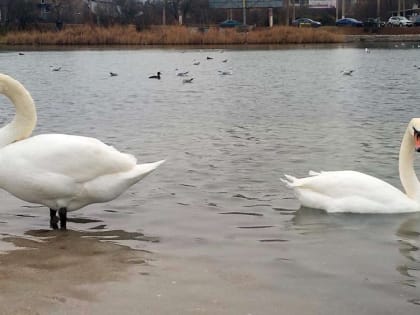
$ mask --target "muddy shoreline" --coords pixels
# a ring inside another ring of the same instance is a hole
[[[113,243],[103,238],[104,236],[69,230],[63,231],[36,230],[27,232],[26,237],[8,237],[3,240],[19,248],[0,255],[0,315],[17,314],[29,315],[42,314],[192,314],[276,314],[279,309],[287,310],[288,313],[296,311],[300,314],[311,314],[317,303],[314,299],[303,302],[299,296],[285,292],[280,297],[277,291],[248,271],[241,268],[233,268],[209,257],[185,257],[169,255],[154,254]]]
[[[146,258],[149,254],[139,251],[135,251],[123,246],[107,242],[104,235],[92,233],[88,234],[71,230],[65,231],[34,230],[26,233],[26,237],[5,237],[3,241],[12,243],[17,249],[0,255],[0,314],[39,314],[48,313],[52,309],[69,304],[79,303],[78,301],[92,302],[96,300],[96,294],[82,287],[86,285],[97,285],[126,279],[126,272],[131,267],[141,270],[141,266],[146,265]],[[116,234],[112,232],[108,235]]]

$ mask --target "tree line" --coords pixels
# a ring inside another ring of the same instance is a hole
[[[45,23],[52,23],[59,29],[66,24],[94,24],[104,26],[116,24],[134,24],[140,29],[146,28],[152,25],[170,24],[179,24],[181,15],[183,24],[201,26],[217,24],[229,17],[242,21],[242,9],[236,9],[230,10],[209,8],[208,0],[115,0],[97,5],[93,12],[89,7],[94,2],[98,3],[102,0],[0,0],[1,22],[3,29],[27,29]],[[392,12],[400,8],[410,9],[418,0],[358,0],[356,4],[351,0],[344,0],[346,7],[346,15],[362,19],[369,17],[377,17],[378,12],[383,21],[387,19]],[[324,24],[334,24],[336,17],[341,17],[341,0],[337,0],[339,4],[338,12],[334,9],[313,9],[301,4],[308,3],[304,0],[290,0],[289,5],[282,8],[273,8],[274,24],[288,24],[294,17],[305,16],[319,20]],[[247,9],[247,23],[258,26],[268,26],[268,9]],[[293,1],[302,5],[295,7],[292,15]]]

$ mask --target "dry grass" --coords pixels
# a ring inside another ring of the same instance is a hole
[[[181,26],[156,27],[149,30],[138,32],[134,26],[115,26],[106,28],[85,25],[68,27],[59,32],[51,31],[44,31],[10,32],[0,38],[0,42],[7,45],[197,45],[226,44],[290,44],[313,43],[332,43],[343,42],[344,38],[342,34],[326,31],[321,29],[281,27],[258,29],[247,32],[238,32],[233,29],[225,29],[211,28],[204,32],[199,31],[197,28],[190,28]]]

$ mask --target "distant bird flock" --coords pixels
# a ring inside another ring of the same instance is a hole
[[[190,70],[183,71],[177,68],[175,69],[177,77],[182,77],[182,84],[190,84],[194,82],[194,79],[191,74]],[[229,61],[227,58],[219,59],[217,57],[208,55],[204,57],[204,62],[209,60],[209,64],[218,65],[214,62],[219,62],[225,65]],[[223,69],[215,70],[220,76],[233,75],[232,66],[227,69]],[[153,80],[160,80],[163,78],[163,74],[161,71],[157,71],[156,74],[151,74],[146,78]],[[49,67],[53,72],[68,71],[60,65],[50,65]],[[191,63],[194,66],[200,66],[203,62],[194,58]],[[112,71],[108,71],[108,77],[118,77],[119,73]],[[22,52],[18,52],[18,56],[23,56],[26,54]],[[223,49],[218,52],[223,53],[224,51]]]
[[[196,82],[195,81],[189,69],[184,71],[177,68],[175,69],[177,77],[181,77],[183,85],[184,84]],[[228,58],[219,59],[213,55],[207,55],[203,58],[204,62],[208,61],[210,63],[208,64],[217,65],[219,62],[225,64],[229,62]],[[232,67],[225,69],[218,69],[214,71],[220,76],[226,76],[233,75],[233,71]],[[420,44],[413,45],[409,46],[404,43],[394,44],[394,48],[420,48]],[[156,74],[151,74],[147,77],[150,79],[160,80],[163,78],[163,74],[161,71],[157,71]],[[355,69],[346,69],[339,72],[344,76],[351,76],[355,73]],[[199,66],[202,64],[203,60],[193,59],[191,63],[194,66]],[[62,70],[62,66],[54,66],[50,66],[52,72],[58,72]],[[117,77],[118,73],[113,71],[109,71],[109,77]],[[367,54],[371,54],[371,49],[366,47],[363,51]],[[23,56],[26,54],[22,52],[18,52],[18,55]],[[414,69],[415,68],[420,70],[420,66],[414,65]],[[220,54],[224,52],[224,50],[219,50]],[[185,51],[182,51],[183,54]]]
[[[176,67],[175,72],[177,77],[181,77],[182,79],[182,83],[185,84],[189,84],[194,82],[194,78],[189,70],[181,70],[177,68]],[[233,71],[231,67],[229,69],[219,70],[217,70],[217,73],[222,76],[228,75],[232,75]],[[148,76],[149,79],[155,79],[159,80],[163,78],[163,73],[159,71],[155,74],[151,75]],[[205,58],[205,61],[215,61],[219,60],[216,57],[207,55]],[[195,66],[199,66],[201,65],[201,61],[197,60],[198,59],[193,59],[192,61],[192,65]],[[225,58],[220,60],[221,63],[228,63],[228,59]],[[225,52],[222,49],[221,53]],[[182,51],[183,54],[186,51]]]

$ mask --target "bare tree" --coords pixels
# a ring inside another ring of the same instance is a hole
[[[116,3],[119,9],[121,23],[124,24],[134,23],[136,22],[136,18],[141,14],[141,6],[138,0],[116,0]]]
[[[184,17],[188,14],[192,6],[192,0],[168,0],[167,2],[169,6],[170,10],[175,21],[178,21],[179,17],[180,14]]]
[[[65,6],[68,6],[69,3],[67,1],[61,0],[51,0],[51,6],[50,4],[52,14],[56,24],[56,28],[59,30],[61,30],[63,26],[63,19],[62,17]]]
[[[404,5],[406,9],[411,9],[414,4],[418,4],[420,2],[417,0],[383,0],[377,1],[367,0],[363,0],[358,2],[357,6],[353,6],[353,12],[355,16],[361,19],[369,17],[377,17],[379,12],[379,17],[383,20],[387,20],[392,13],[398,11],[399,5],[401,10],[403,6],[402,4],[404,1]]]
[[[7,8],[9,20],[10,23],[15,26],[19,29],[27,29],[28,25],[36,21],[37,17],[37,10],[36,12],[37,7],[35,1],[21,0],[12,0],[8,2],[8,8]]]

